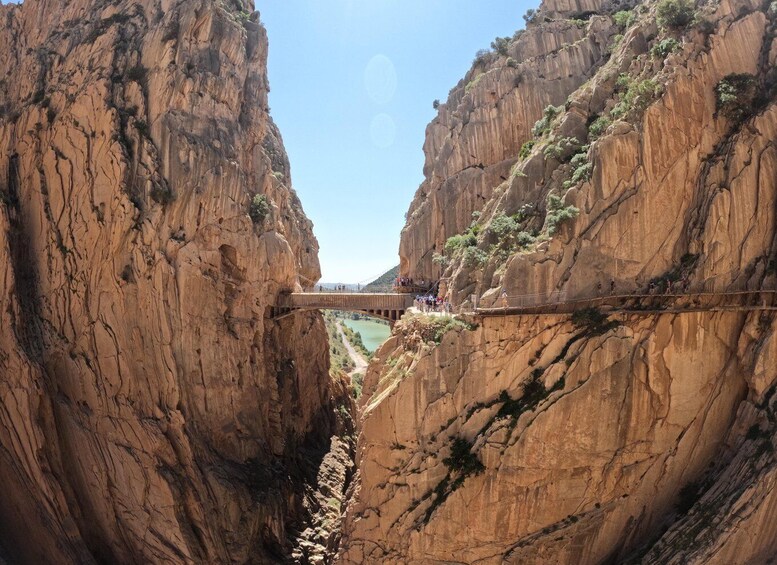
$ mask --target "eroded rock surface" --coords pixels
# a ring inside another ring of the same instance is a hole
[[[278,292],[308,286],[319,277],[317,242],[290,183],[289,166],[279,134],[267,112],[266,33],[248,3],[130,1],[106,2],[27,0],[21,5],[0,6],[0,266],[1,334],[0,476],[5,487],[0,512],[0,541],[13,561],[35,563],[233,563],[319,560],[332,530],[312,521],[329,498],[339,499],[336,483],[348,474],[348,443],[335,437],[348,431],[348,394],[343,382],[330,380],[325,329],[318,314],[301,315],[275,323],[267,316]],[[248,215],[255,195],[265,195],[270,211],[255,223]]]
[[[631,313],[610,313],[607,321],[551,314],[464,318],[470,329],[454,323],[444,337],[418,328],[438,323],[433,319],[404,320],[376,356],[365,379],[357,479],[352,486],[339,557],[342,563],[705,563],[768,563],[777,558],[774,484],[777,462],[774,457],[776,372],[774,311],[754,309],[743,299],[738,310],[661,313],[644,301]],[[410,208],[400,250],[401,275],[441,281],[441,294],[466,311],[475,295],[484,306],[523,305],[617,293],[685,293],[775,289],[776,194],[775,12],[763,3],[745,0],[695,4],[692,24],[660,28],[656,2],[617,6],[587,2],[545,2],[533,22],[498,53],[483,57],[455,89],[428,130],[426,178]],[[736,84],[734,102],[720,94],[726,84]],[[521,69],[523,81],[506,81]]]
[[[774,554],[775,522],[767,520],[774,503],[770,487],[777,463],[772,454],[774,385],[777,381],[773,317],[737,312],[616,316],[605,332],[573,325],[566,316],[485,318],[477,329],[450,331],[439,346],[419,344],[399,335],[383,346],[365,384],[364,423],[358,447],[359,478],[347,516],[341,559],[345,563],[564,563],[639,562],[639,557],[670,523],[671,528],[643,561],[647,563],[752,563]],[[451,459],[456,439],[466,440],[481,469]]]

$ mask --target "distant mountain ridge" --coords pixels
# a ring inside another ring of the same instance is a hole
[[[399,265],[397,265],[373,281],[363,287],[362,292],[374,293],[379,292],[387,292],[392,290],[394,282],[399,275]]]

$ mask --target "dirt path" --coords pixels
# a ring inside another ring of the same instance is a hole
[[[339,319],[336,323],[338,331],[349,355],[354,363],[354,369],[348,373],[351,378],[355,374],[366,371],[368,364],[367,360],[354,348],[348,340],[342,328]]]

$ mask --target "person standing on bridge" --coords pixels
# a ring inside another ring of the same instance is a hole
[[[502,307],[506,309],[508,305],[506,288],[505,290],[504,288],[501,295],[502,305]]]

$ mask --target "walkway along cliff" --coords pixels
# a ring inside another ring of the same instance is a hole
[[[355,483],[351,487],[338,559],[340,563],[596,564],[600,563],[731,564],[769,563],[777,556],[777,463],[773,452],[777,421],[777,350],[773,293],[777,288],[777,107],[775,103],[777,6],[754,0],[624,2],[548,0],[528,15],[526,30],[494,42],[492,51],[479,54],[467,76],[454,88],[427,129],[425,179],[410,206],[400,248],[400,277],[443,279],[442,293],[459,307],[472,308],[474,295],[484,316],[463,316],[454,323],[407,315],[375,357],[365,377]],[[581,308],[555,308],[560,299]],[[606,294],[644,297],[601,299]]]
[[[278,322],[268,319],[276,296],[319,279],[318,245],[291,185],[288,161],[278,132],[267,112],[266,33],[251,5],[241,2],[122,0],[116,2],[29,0],[20,5],[0,6],[0,366],[0,481],[4,485],[0,514],[0,553],[12,563],[246,563],[306,562],[322,557],[337,522],[336,508],[349,468],[350,396],[343,380],[330,379],[325,328],[318,313],[303,313]]]

